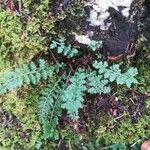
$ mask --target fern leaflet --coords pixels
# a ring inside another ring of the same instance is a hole
[[[108,93],[112,90],[111,89],[108,85],[108,81],[109,83],[108,79],[103,79],[103,76],[101,75],[97,75],[95,71],[91,72],[88,76],[87,81],[88,88],[87,92],[91,94],[95,94],[99,93],[99,94],[104,93]]]
[[[77,49],[71,47],[71,45],[66,46],[65,43],[65,39],[64,38],[60,38],[60,39],[57,40],[59,41],[52,41],[51,45],[50,43],[50,48],[52,49],[56,48],[57,49],[57,53],[61,53],[65,56],[68,56],[69,58],[73,57],[77,55],[78,51]]]
[[[122,73],[121,74],[121,69],[120,69],[118,64],[115,64],[109,67],[108,68],[108,63],[106,62],[99,62],[95,61],[93,65],[93,67],[97,69],[99,74],[104,76],[104,78],[109,80],[111,82],[116,81],[116,83],[121,85],[126,84],[127,87],[131,87],[132,83],[133,84],[139,83],[138,82],[135,78],[136,75],[138,74],[137,69],[132,67],[127,70],[126,72]]]

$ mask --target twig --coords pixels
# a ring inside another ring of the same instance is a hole
[[[50,52],[56,64],[58,64],[57,60],[56,59],[56,58],[50,48]]]
[[[145,92],[146,96],[150,97],[150,93],[146,93]]]
[[[121,118],[127,114],[124,114],[115,118],[114,119],[115,121]]]
[[[57,146],[59,149],[62,139],[60,139],[58,144]]]
[[[128,99],[134,104],[135,104],[133,100],[130,98]]]
[[[69,150],[72,150],[71,144],[71,140],[70,139],[68,143],[69,147]]]
[[[72,65],[69,63],[69,66],[72,72],[74,72]]]
[[[19,0],[19,13],[22,13],[22,0]]]
[[[139,140],[132,144],[130,147],[133,147],[134,146],[142,140],[140,138]]]

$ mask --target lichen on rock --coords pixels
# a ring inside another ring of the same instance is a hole
[[[120,12],[124,16],[127,18],[128,18],[130,13],[129,13],[133,0],[97,0],[93,1],[93,0],[89,2],[88,1],[87,6],[91,6],[92,8],[90,12],[90,16],[88,20],[90,23],[90,25],[95,26],[100,26],[101,30],[107,30],[109,27],[111,23],[106,23],[105,25],[105,21],[110,15],[110,14],[108,10],[110,9],[108,8],[114,8],[115,10]]]
[[[103,42],[103,48],[102,48],[105,54],[113,56],[133,54],[134,44],[135,43],[139,33],[140,33],[139,27],[140,21],[141,20],[140,15],[142,12],[142,6],[137,4],[142,3],[142,1],[141,0],[135,1],[137,0],[89,0],[85,5],[85,9],[87,9],[86,13],[83,20],[84,27],[81,27],[82,32],[86,39],[89,38],[92,40],[101,41]],[[87,37],[87,33],[92,33],[92,35],[88,36]],[[75,40],[82,44],[84,43],[79,40]],[[90,42],[85,42],[86,46]],[[79,39],[77,37],[77,35],[75,39]]]

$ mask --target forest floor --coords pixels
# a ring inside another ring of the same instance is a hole
[[[119,11],[109,10],[112,19],[106,20],[106,24],[112,22],[107,30],[102,30],[97,26],[90,26],[88,20],[91,6],[85,5],[86,1],[82,0],[73,1],[69,0],[45,0],[41,1],[31,0],[24,0],[20,1],[16,0],[3,0],[0,3],[0,150],[34,150],[38,149],[45,150],[133,150],[139,150],[142,143],[146,140],[150,138],[150,128],[149,124],[150,116],[150,3],[146,0],[139,4],[142,11],[135,17],[134,23],[126,20]],[[41,60],[44,60],[42,64]]]

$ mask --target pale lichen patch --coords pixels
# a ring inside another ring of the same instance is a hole
[[[122,15],[126,17],[127,18],[129,17],[129,13],[131,5],[133,1],[134,0],[89,0],[91,1],[87,2],[87,6],[91,6],[93,8],[90,11],[90,15],[88,19],[88,22],[89,20],[91,26],[100,26],[100,29],[103,30],[107,30],[109,28],[110,24],[111,23],[104,23],[104,22],[109,16],[108,8],[109,10],[109,8],[113,8],[118,11],[119,11],[119,7],[122,7],[122,12],[121,10]]]

